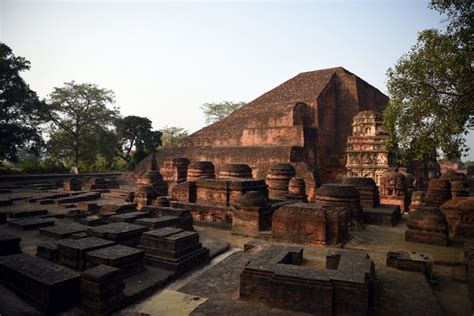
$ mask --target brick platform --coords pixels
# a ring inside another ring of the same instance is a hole
[[[72,224],[63,225],[53,226],[55,227],[42,228],[39,230],[41,235],[56,239],[63,239],[69,237],[73,234],[84,232],[88,229],[88,227],[84,225],[74,223]]]
[[[336,210],[331,206],[319,203],[304,203],[301,202],[280,207],[274,214],[272,221],[272,239],[279,241],[317,245],[336,244],[343,242],[349,237],[349,212]]]
[[[378,225],[395,227],[398,224],[401,218],[401,213],[399,205],[390,205],[382,204],[377,207],[373,208],[364,208],[364,212],[363,216],[365,224]]]
[[[47,215],[48,213],[48,211],[44,209],[40,210],[12,210],[8,212],[9,214],[9,218],[21,218],[30,217]]]
[[[402,251],[398,251],[394,252],[387,252],[386,266],[394,268],[404,271],[408,271],[421,272],[425,274],[428,279],[432,278],[433,263],[433,259],[431,255],[422,253]]]
[[[182,222],[179,217],[173,216],[161,216],[163,217],[153,218],[146,218],[138,219],[135,223],[146,227],[150,230],[153,230],[165,227],[170,227],[183,228]]]
[[[85,270],[87,261],[86,260],[86,253],[92,251],[114,245],[114,242],[108,240],[92,237],[77,239],[66,239],[58,241],[59,255],[59,263],[68,267],[76,270],[81,271]]]
[[[84,271],[81,282],[81,304],[83,308],[93,315],[107,315],[121,308],[124,303],[124,295],[123,291],[125,285],[120,275],[120,270],[110,266],[104,265],[100,265],[91,269]]]
[[[120,269],[123,278],[145,271],[144,262],[145,251],[121,245],[117,245],[93,251],[87,253],[87,258],[88,266],[108,265]]]
[[[344,252],[330,254],[327,258],[327,269],[299,265],[303,262],[303,247],[273,245],[259,253],[246,265],[240,276],[240,299],[264,302],[270,306],[321,315],[366,315],[372,302],[373,294],[372,283],[375,276],[373,263],[366,253],[360,252]]]
[[[41,243],[37,245],[37,249],[36,256],[41,258],[55,263],[59,263],[59,254],[58,241],[49,241],[51,242],[47,242]]]
[[[174,216],[179,218],[180,223],[176,226],[185,230],[193,230],[193,218],[191,214],[187,209],[178,207],[153,206],[155,207],[147,207],[142,209],[142,211],[146,211],[150,212],[150,218],[160,218],[166,216]]]
[[[20,246],[21,238],[18,237],[13,235],[7,234],[1,234],[0,237],[0,256],[18,254],[22,252]]]
[[[97,226],[89,229],[88,233],[93,236],[110,240],[123,245],[134,247],[139,244],[140,238],[143,232],[147,231],[146,227],[139,225],[122,222],[117,223],[113,223],[105,225]]]
[[[81,224],[88,226],[94,226],[92,227],[103,225],[104,223],[102,218],[98,216],[86,216],[88,217],[78,219],[78,222]]]
[[[115,215],[109,217],[109,221],[110,223],[121,222],[134,223],[137,219],[146,218],[150,216],[147,212],[143,212],[141,211],[139,212],[133,212]]]
[[[199,236],[196,232],[184,231],[178,228],[167,227],[144,233],[141,238],[139,248],[146,251],[145,260],[147,264],[167,270],[171,270],[176,274],[181,274],[209,261],[209,249],[203,248],[199,240]]]
[[[36,217],[35,217],[30,218],[12,219],[8,220],[8,222],[9,226],[15,228],[23,230],[31,230],[40,228],[45,227],[53,226],[55,225],[55,221],[51,219],[48,219]]]
[[[31,300],[41,308],[50,313],[61,311],[75,304],[79,301],[80,275],[72,270],[31,255],[25,254],[18,254],[0,258],[0,278],[3,283],[11,288],[19,294]]]

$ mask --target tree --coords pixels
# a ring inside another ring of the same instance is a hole
[[[221,120],[226,117],[231,113],[245,104],[245,102],[234,102],[225,101],[218,103],[206,103],[201,106],[201,108],[204,112],[206,120],[206,124],[210,124]]]
[[[133,148],[139,148],[146,152],[154,152],[161,144],[162,131],[152,130],[152,123],[147,117],[127,116],[117,121],[117,133],[121,143],[120,157],[128,163],[131,158],[131,152]]]
[[[89,160],[93,159],[97,151],[86,150],[91,147],[98,145],[97,141],[98,137],[103,136],[109,132],[113,127],[116,120],[118,119],[119,113],[117,108],[110,109],[106,106],[114,103],[114,95],[113,91],[99,88],[96,84],[77,84],[73,81],[59,88],[54,88],[53,92],[49,95],[48,101],[45,107],[45,112],[48,118],[52,121],[51,131],[50,149],[55,146],[72,161],[73,167],[79,168],[79,159]],[[110,144],[102,144],[108,148],[112,147],[115,152],[116,143]],[[57,144],[51,144],[54,140]]]
[[[417,42],[410,51],[399,59],[394,67],[387,71],[390,102],[384,113],[385,124],[391,135],[389,147],[396,150],[403,163],[412,160],[422,161],[432,159],[440,150],[444,157],[450,160],[458,160],[467,149],[465,137],[474,126],[474,82],[473,67],[474,63],[472,39],[474,27],[473,5],[471,1],[441,1],[432,3],[431,7],[448,17],[444,20],[446,30],[427,29],[419,33]]]
[[[25,149],[37,153],[43,143],[39,126],[41,104],[35,92],[30,89],[28,85],[21,77],[19,73],[30,69],[30,63],[22,57],[15,56],[10,48],[5,44],[0,42],[0,160],[6,159],[12,161],[18,161],[18,149]]]
[[[183,128],[177,127],[170,127],[166,126],[161,130],[162,134],[162,147],[165,148],[170,148],[177,147],[182,139],[188,135],[188,131]]]

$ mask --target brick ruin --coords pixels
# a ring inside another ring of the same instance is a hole
[[[246,265],[240,276],[240,300],[253,300],[265,303],[269,306],[321,315],[334,315],[351,314],[366,315],[373,300],[374,264],[367,254],[362,252],[337,252],[329,254],[326,258],[326,268],[303,266],[303,248],[295,246],[270,246],[259,253]]]
[[[395,168],[391,168],[384,174],[380,180],[380,199],[381,203],[385,204],[394,205],[399,205],[401,213],[408,211],[408,207],[410,202],[409,197],[407,193],[407,183],[405,175],[404,175]]]
[[[406,271],[420,272],[425,274],[428,280],[432,280],[433,274],[433,259],[431,255],[423,253],[412,252],[402,251],[392,251],[387,253],[386,261],[386,265],[389,267],[395,268],[399,270]]]
[[[184,157],[191,161],[211,161],[216,167],[215,171],[218,175],[222,166],[229,164],[247,164],[252,170],[253,178],[264,179],[274,163],[292,163],[298,176],[303,177],[306,183],[306,193],[311,201],[317,186],[321,183],[334,182],[346,175],[346,138],[352,134],[352,122],[354,116],[363,111],[372,111],[379,113],[383,110],[388,100],[387,96],[360,78],[341,67],[302,73],[271,90],[234,112],[224,119],[204,128],[185,138],[178,148],[164,148],[156,155],[162,169],[167,159]],[[144,173],[149,157],[137,166],[136,174]]]
[[[362,228],[363,224],[363,213],[361,203],[360,193],[354,186],[342,184],[323,184],[316,192],[316,201],[322,203],[328,204],[335,208],[335,209],[343,211],[347,213],[349,217],[350,228],[354,230],[358,230]]]
[[[430,244],[444,246],[448,246],[448,237],[449,235],[447,219],[437,206],[422,206],[420,209],[410,215],[409,221],[407,225],[407,229],[405,232],[405,241]]]
[[[363,208],[363,222],[367,224],[389,226],[396,226],[399,222],[401,218],[400,205],[382,204],[380,202],[380,196],[378,188],[373,178],[356,177],[352,178],[346,178],[342,184],[354,186],[359,191],[361,198],[361,204]]]
[[[333,245],[340,244],[347,240],[349,236],[350,218],[347,211],[326,204],[318,203],[304,203],[300,202],[281,207],[277,209],[272,218],[272,239],[274,240],[286,242],[313,245]]]
[[[347,137],[347,148],[346,152],[347,160],[346,165],[347,173],[347,177],[366,177],[373,178],[379,187],[381,184],[381,179],[393,163],[391,155],[385,148],[385,144],[389,138],[389,134],[382,128],[383,120],[379,113],[372,111],[362,111],[353,117],[352,130],[352,135]]]
[[[455,236],[459,237],[474,238],[474,196],[469,197],[463,197],[452,199],[441,205],[441,211],[446,217],[448,223],[449,231],[453,233]]]
[[[272,208],[268,207],[268,199],[261,193],[257,191],[249,191],[243,195],[238,204],[235,204],[232,219],[232,233],[242,235],[256,237],[260,236],[260,231],[267,230],[272,227],[272,220],[273,212]]]
[[[328,251],[325,268],[303,260],[303,246],[277,244],[290,243],[310,246],[343,247],[355,237],[371,235],[375,232],[358,232],[368,225],[397,226],[404,212],[409,210],[405,241],[448,247],[449,232],[461,239],[474,237],[473,201],[468,184],[473,178],[448,169],[438,179],[429,164],[419,164],[417,169],[392,168],[391,154],[382,147],[388,136],[383,129],[380,114],[388,98],[342,67],[301,74],[256,99],[224,119],[189,136],[179,148],[165,149],[151,155],[136,167],[134,184],[124,190],[113,177],[76,176],[52,183],[34,183],[30,186],[45,193],[26,201],[38,207],[0,212],[0,223],[9,229],[38,231],[39,238],[49,240],[36,243],[36,256],[21,253],[20,238],[7,234],[0,235],[0,281],[16,291],[22,293],[47,312],[56,312],[75,306],[95,315],[109,314],[133,301],[139,294],[131,294],[130,280],[144,274],[149,278],[158,270],[161,279],[144,291],[151,291],[209,262],[217,253],[210,242],[200,235],[205,226],[217,226],[232,234],[257,238],[258,242],[272,244],[249,257],[240,275],[240,300],[257,301],[274,307],[317,314],[367,314],[373,301],[374,263],[363,251]],[[400,250],[387,252],[386,264],[399,270],[424,272],[431,281],[433,258],[427,254]],[[49,205],[64,208],[61,218],[74,223],[57,225],[58,220],[45,209]],[[16,205],[14,199],[1,199],[2,208]],[[194,223],[203,226],[195,230]]]

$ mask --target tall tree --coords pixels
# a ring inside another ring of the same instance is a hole
[[[165,148],[170,148],[177,147],[182,139],[188,135],[188,131],[183,128],[179,127],[170,127],[166,126],[161,130],[162,134],[162,147]]]
[[[474,126],[474,75],[473,71],[474,59],[473,48],[474,14],[472,1],[433,1],[432,8],[447,16],[444,21],[446,30],[428,29],[419,33],[417,42],[410,51],[401,57],[393,68],[388,69],[388,89],[390,97],[390,103],[384,113],[385,124],[391,135],[390,146],[397,151],[402,162],[431,159],[436,150],[440,150],[446,159],[455,160],[468,150],[465,137]]]
[[[119,115],[118,108],[112,108],[110,109],[106,106],[114,104],[114,93],[110,90],[100,88],[94,84],[77,84],[73,81],[59,88],[54,88],[53,92],[50,94],[45,108],[47,116],[52,122],[52,136],[59,132],[61,142],[69,144],[63,148],[71,159],[73,167],[79,168],[79,160],[92,154],[87,148],[96,138],[96,136],[113,128],[115,122]],[[107,146],[116,146],[115,143]]]
[[[121,142],[121,148],[119,156],[127,162],[131,159],[131,153],[133,148],[139,148],[147,152],[153,151],[161,145],[161,141],[162,131],[152,130],[152,123],[147,117],[127,116],[117,121],[117,132]]]
[[[221,120],[237,109],[246,104],[243,102],[236,102],[224,101],[219,103],[206,103],[201,106],[202,111],[203,110],[206,120],[206,124],[210,124]]]
[[[20,72],[30,69],[30,63],[25,58],[21,57],[15,56],[10,48],[5,44],[0,42],[0,160],[6,159],[12,161],[18,161],[18,149],[26,149],[37,153],[43,142],[40,130],[38,126],[40,122],[39,117],[39,112],[41,108],[39,99],[34,91],[32,91],[20,75]]]

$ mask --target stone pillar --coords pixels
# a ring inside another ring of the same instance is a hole
[[[361,199],[361,204],[363,208],[374,208],[380,205],[380,198],[378,189],[376,184],[373,178],[359,177],[353,177],[351,178],[346,178],[343,183],[344,184],[351,185],[355,187],[359,191]]]
[[[289,182],[289,194],[286,196],[290,199],[294,199],[299,200],[303,202],[307,202],[306,187],[305,183],[303,178],[299,177],[292,177]]]
[[[278,199],[284,198],[288,195],[289,191],[289,182],[291,178],[295,176],[295,171],[294,167],[290,164],[286,163],[279,163],[272,166],[269,171],[266,177],[266,181],[268,185],[270,197]]]
[[[187,179],[188,182],[194,182],[201,179],[215,179],[215,168],[211,161],[195,161],[190,164],[188,168]]]
[[[271,221],[272,213],[267,207],[267,200],[264,195],[257,191],[249,191],[243,195],[238,204],[234,205],[235,210],[233,211],[232,224],[232,233],[234,234],[255,237],[259,237],[259,231],[271,227]]]
[[[219,178],[227,179],[230,178],[230,179],[235,178],[252,178],[252,171],[250,167],[246,164],[227,164],[222,166],[219,172]]]
[[[345,210],[350,220],[350,228],[353,230],[358,230],[363,228],[363,213],[361,205],[360,193],[355,186],[343,184],[323,184],[316,192],[316,201],[319,202],[328,204],[339,210]]]

